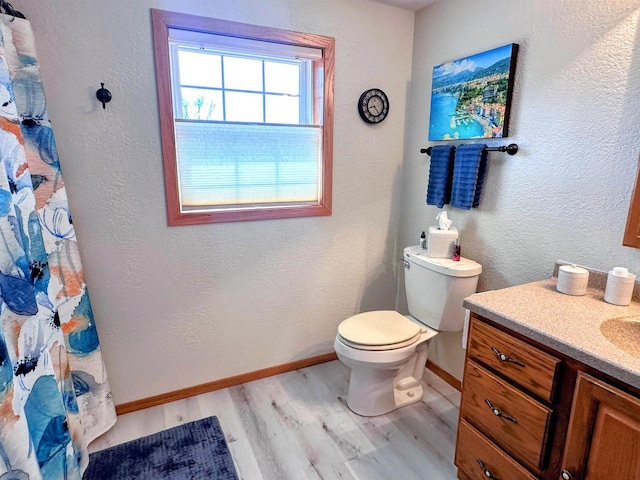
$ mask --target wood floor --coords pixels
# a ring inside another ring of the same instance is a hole
[[[119,416],[115,427],[90,445],[91,452],[184,423],[213,415],[217,416],[224,431],[240,480],[330,480],[337,479],[370,480],[455,480],[458,472],[453,463],[460,393],[429,371],[425,371],[424,381],[426,393],[422,401],[382,416],[371,418],[360,417],[351,412],[345,403],[348,386],[349,370],[338,361],[333,361]]]

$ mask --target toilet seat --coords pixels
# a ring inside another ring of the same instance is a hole
[[[361,313],[346,319],[338,326],[338,335],[341,342],[355,349],[376,351],[398,349],[415,343],[423,332],[421,327],[396,311],[385,310]]]

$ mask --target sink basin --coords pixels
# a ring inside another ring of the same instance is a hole
[[[612,318],[605,321],[600,325],[601,333],[612,343],[630,355],[640,358],[640,315],[624,316]]]

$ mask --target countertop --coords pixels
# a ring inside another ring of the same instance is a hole
[[[464,307],[494,322],[575,359],[634,387],[640,388],[640,341],[635,349],[633,343],[624,350],[611,342],[603,335],[600,329],[601,324],[612,318],[637,316],[640,320],[640,303],[634,301],[627,307],[611,305],[603,300],[604,293],[601,289],[589,288],[585,296],[573,296],[562,294],[556,290],[557,278],[553,278],[503,289],[474,294],[464,300]]]

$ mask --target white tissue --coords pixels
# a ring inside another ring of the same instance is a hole
[[[447,213],[446,211],[442,211],[436,216],[436,220],[438,220],[439,229],[442,230],[449,230],[452,224],[452,221],[448,219]]]

